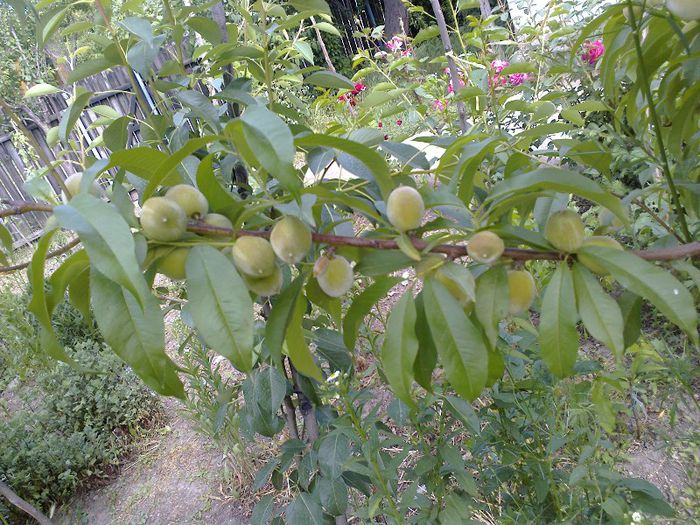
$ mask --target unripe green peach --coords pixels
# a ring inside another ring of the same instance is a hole
[[[531,306],[536,294],[536,286],[533,276],[527,270],[512,270],[507,273],[509,290],[509,314],[516,315],[525,311]]]
[[[421,224],[425,211],[425,206],[422,197],[416,189],[408,186],[402,186],[393,190],[388,197],[386,204],[386,210],[387,216],[392,225],[400,232],[404,232],[410,230],[418,228]]]
[[[619,242],[612,238],[607,236],[593,236],[583,241],[582,247],[595,246],[610,248],[620,250],[622,251],[623,249]],[[583,253],[577,254],[577,259],[592,272],[601,275],[606,275],[610,273],[604,265],[588,255]]]
[[[275,263],[275,256],[269,241],[261,237],[247,236],[242,236],[237,239],[232,249],[233,260],[237,268],[243,273],[250,277],[259,279],[271,276],[277,267]]]
[[[288,264],[296,264],[303,260],[310,249],[312,244],[312,235],[310,230],[299,218],[292,216],[286,216],[276,223],[271,232],[270,238],[270,242],[275,253],[280,259]]]
[[[170,187],[164,196],[177,203],[183,210],[188,217],[198,218],[203,217],[207,214],[208,208],[208,202],[205,196],[197,189],[192,186],[185,184],[181,184]]]
[[[233,226],[232,222],[225,216],[220,214],[214,213],[209,213],[204,217],[203,222],[211,226],[222,228],[226,228],[232,230]],[[219,234],[209,233],[204,235],[206,236],[219,237]]]
[[[352,267],[348,260],[341,256],[336,255],[331,258],[324,257],[321,259],[326,259],[325,263],[317,266],[321,269],[316,276],[320,288],[330,297],[340,297],[349,291],[352,286],[354,277]]]
[[[481,231],[472,236],[467,245],[467,251],[469,256],[474,260],[481,263],[491,264],[499,259],[503,253],[505,248],[503,240],[499,236],[492,232],[488,231]]]
[[[276,266],[271,276],[257,279],[242,274],[242,279],[249,290],[258,295],[263,297],[267,297],[278,294],[283,284],[283,276],[280,268]]]
[[[162,197],[152,197],[144,202],[142,209],[140,220],[144,235],[148,238],[156,241],[169,242],[179,240],[185,233],[187,220],[182,208],[173,201]]]
[[[174,280],[181,280],[185,279],[186,275],[185,267],[190,248],[181,247],[173,249],[164,248],[164,255],[157,260],[157,268],[158,272]]]
[[[584,225],[578,214],[571,210],[562,210],[552,214],[547,221],[544,234],[547,240],[557,249],[564,252],[574,252],[580,247],[583,242],[585,233]]]
[[[78,172],[67,177],[64,182],[66,188],[70,194],[70,198],[76,196],[79,192],[83,174],[82,172]],[[90,185],[89,193],[94,196],[99,197],[101,192],[99,185],[94,181]],[[69,198],[64,191],[63,196],[64,201],[68,201]]]
[[[666,5],[670,12],[682,19],[687,20],[696,20],[700,19],[700,1],[696,0],[667,0]]]

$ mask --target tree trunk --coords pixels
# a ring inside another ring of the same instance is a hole
[[[492,11],[491,5],[490,4],[490,0],[480,0],[480,2],[481,18],[484,19],[491,15]]]
[[[409,30],[408,25],[408,12],[406,7],[401,0],[383,0],[385,20],[385,38],[389,41],[393,36],[401,34],[408,34]]]
[[[326,47],[320,31],[316,26],[316,22],[313,16],[310,19],[313,25],[317,41],[324,57],[326,63],[329,70],[336,72],[336,71]]]

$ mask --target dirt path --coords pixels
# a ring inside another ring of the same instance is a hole
[[[236,502],[222,496],[220,491],[223,469],[222,455],[209,445],[206,438],[196,433],[189,421],[179,414],[177,401],[164,399],[164,408],[166,420],[164,428],[128,463],[110,484],[88,492],[76,498],[56,522],[60,525],[186,525],[192,524],[221,525],[245,525],[244,510]]]

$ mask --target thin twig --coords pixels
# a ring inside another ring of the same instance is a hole
[[[32,505],[18,496],[7,484],[0,480],[0,495],[4,496],[12,505],[20,509],[33,518],[41,525],[53,525],[50,519]]]
[[[69,251],[80,243],[80,238],[75,238],[69,242],[65,245],[53,251],[47,253],[45,259],[53,258],[64,254]],[[7,273],[16,271],[24,269],[28,267],[31,263],[31,261],[27,261],[27,262],[15,264],[10,266],[0,267],[0,273]]]

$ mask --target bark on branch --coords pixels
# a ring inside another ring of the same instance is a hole
[[[18,496],[7,484],[0,480],[0,495],[4,496],[10,503],[32,517],[41,525],[53,525],[50,519],[32,505]]]

